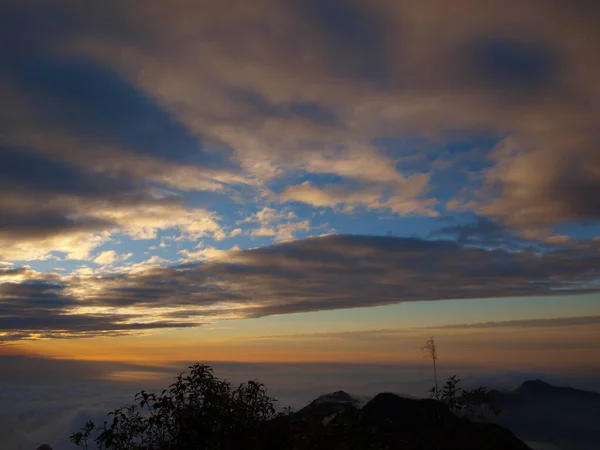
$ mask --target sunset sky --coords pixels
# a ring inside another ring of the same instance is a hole
[[[0,361],[83,361],[114,364],[101,375],[108,380],[145,378],[157,366],[192,361],[424,365],[420,348],[429,335],[437,338],[442,363],[455,367],[600,375],[600,35],[598,2],[579,0],[478,1],[466,0],[334,0],[144,1],[8,0],[0,8]],[[19,379],[19,369],[3,376]]]

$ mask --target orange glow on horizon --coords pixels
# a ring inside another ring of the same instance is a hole
[[[376,364],[427,364],[419,348],[430,333],[435,334],[438,345],[440,361],[448,365],[464,365],[500,369],[556,369],[572,367],[600,368],[599,347],[600,331],[593,326],[575,326],[560,328],[523,328],[427,330],[378,330],[328,334],[302,334],[263,336],[231,336],[199,335],[194,338],[180,336],[176,333],[125,337],[29,341],[18,346],[18,352],[65,359],[118,362],[152,366],[181,362],[187,363],[196,361],[266,363],[341,363]]]

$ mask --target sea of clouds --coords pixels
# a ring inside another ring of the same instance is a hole
[[[117,364],[91,363],[78,372],[74,367],[79,363],[41,358],[13,358],[10,365],[0,364],[0,395],[2,407],[0,414],[0,450],[34,450],[42,443],[49,443],[55,449],[67,450],[76,448],[69,442],[69,436],[83,426],[88,419],[102,424],[108,412],[117,407],[131,403],[136,392],[144,389],[158,393],[171,382],[176,374],[186,368],[186,363],[168,365],[161,367],[137,367]],[[260,363],[210,363],[218,377],[227,379],[236,384],[255,378],[266,385],[271,395],[277,399],[279,407],[290,406],[295,410],[322,394],[342,389],[365,400],[380,392],[393,392],[414,397],[424,397],[432,382],[432,376],[427,366],[369,365],[359,364],[286,364]],[[538,378],[540,374],[517,372],[495,373],[469,370],[461,373],[465,385],[480,385],[510,389],[527,379]],[[575,383],[578,387],[599,389],[591,379],[545,375],[548,381],[560,384]],[[125,381],[111,380],[111,375],[128,373],[141,374],[139,380],[129,376]],[[440,378],[445,376],[458,368],[449,368],[440,372]],[[32,370],[35,362],[40,370]]]

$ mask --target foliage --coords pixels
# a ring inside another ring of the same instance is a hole
[[[109,420],[100,427],[89,421],[81,431],[72,435],[70,441],[85,450],[89,449],[90,440],[96,444],[100,450],[186,450],[195,449],[220,450],[235,448],[235,444],[245,440],[244,448],[252,448],[252,439],[257,437],[256,431],[269,420],[275,417],[274,399],[267,396],[264,386],[255,380],[233,387],[228,381],[216,379],[209,366],[196,364],[189,367],[190,371],[179,375],[174,383],[159,395],[142,391],[136,395],[133,405],[117,409],[109,414]]]
[[[486,421],[492,416],[496,416],[500,413],[500,409],[494,405],[487,389],[482,386],[474,389],[468,390],[459,387],[460,379],[455,375],[447,378],[446,382],[441,391],[437,391],[435,386],[430,389],[429,392],[431,398],[436,398],[445,403],[448,407],[455,415]]]
[[[440,448],[437,443],[449,438],[440,427],[433,435],[426,429],[432,425],[426,420],[417,419],[411,427],[390,427],[391,423],[401,417],[401,423],[414,414],[395,410],[379,396],[362,409],[352,408],[337,408],[333,416],[329,409],[307,407],[296,413],[291,412],[276,414],[273,399],[268,396],[262,384],[252,381],[235,386],[214,376],[210,367],[197,364],[189,367],[190,371],[179,375],[174,383],[159,395],[142,391],[136,395],[133,404],[114,410],[101,427],[90,421],[79,432],[71,435],[71,441],[82,449],[117,450],[229,450],[243,448],[247,450],[305,450],[319,448],[343,449],[368,448],[392,448],[385,444],[400,440],[406,443],[406,448]],[[488,392],[483,387],[463,391],[456,376],[451,376],[441,391],[434,386],[430,392],[446,404],[455,415],[484,418],[484,414],[497,413],[490,401]],[[470,421],[461,421],[451,414],[446,414],[460,426],[470,428]],[[416,404],[401,400],[396,406],[403,408],[414,408]],[[442,420],[439,407],[435,407],[438,421]],[[451,446],[443,448],[466,448]]]

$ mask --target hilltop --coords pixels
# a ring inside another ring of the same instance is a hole
[[[344,450],[384,449],[391,450],[482,450],[527,450],[531,449],[525,443],[518,439],[508,430],[498,425],[477,423],[457,417],[442,403],[431,399],[423,400],[408,399],[391,393],[380,393],[362,407],[357,407],[358,401],[343,391],[320,397],[304,408],[288,416],[274,419],[267,424],[266,434],[277,434],[278,442],[263,448],[271,450],[290,450],[319,449]]]
[[[237,386],[215,377],[211,367],[198,364],[189,367],[190,371],[179,375],[171,386],[158,395],[142,391],[136,395],[135,402],[131,405],[116,409],[105,426],[98,426],[89,421],[81,431],[71,436],[72,442],[85,449],[93,442],[106,450],[185,450],[207,448],[218,450],[312,450],[317,449],[340,450],[531,450],[526,444],[518,439],[508,430],[496,424],[476,423],[457,416],[442,402],[430,399],[422,400],[405,398],[391,393],[380,393],[362,406],[360,400],[341,390],[319,397],[297,412],[276,413],[273,397],[268,396],[264,385],[252,380]]]
[[[509,429],[522,439],[526,441],[550,444],[555,448],[570,450],[597,450],[600,439],[600,393],[567,387],[554,386],[540,379],[526,381],[514,390],[510,391],[491,390],[489,395],[493,401],[502,411],[495,421],[499,424]]]

